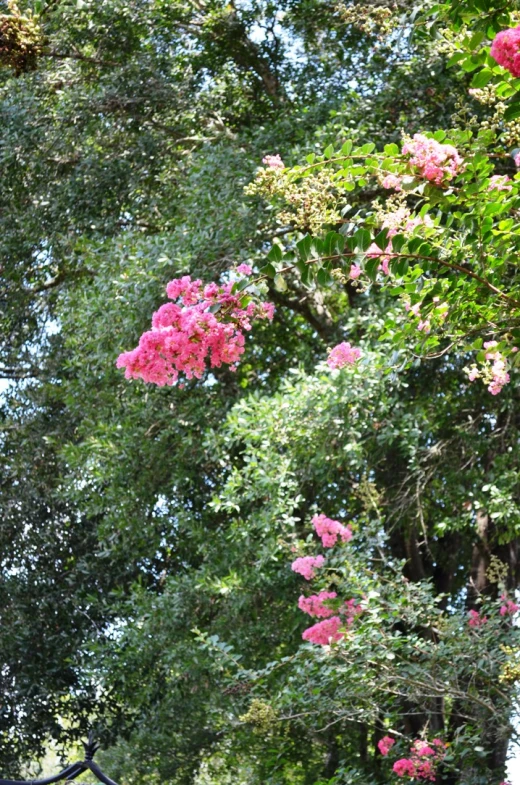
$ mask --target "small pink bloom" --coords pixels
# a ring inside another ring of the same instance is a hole
[[[471,369],[468,373],[468,377],[469,381],[473,381],[480,376],[479,370],[476,367]]]
[[[243,263],[237,266],[237,273],[245,275],[250,275],[252,272],[252,267],[245,263]]]
[[[421,320],[417,326],[418,331],[423,331],[425,334],[429,334],[431,330],[431,325],[429,320]]]
[[[356,264],[352,264],[350,270],[349,277],[353,280],[357,279],[361,274],[362,272],[361,268],[357,265]]]
[[[340,641],[345,635],[338,631],[342,624],[340,617],[334,616],[321,622],[320,622],[305,630],[302,634],[303,639],[312,643],[322,645],[329,645],[333,641]]]
[[[351,347],[350,343],[342,342],[335,347],[330,351],[327,363],[331,369],[337,369],[342,368],[346,365],[354,365],[361,356],[361,352],[359,348]]]
[[[403,190],[401,188],[401,180],[397,175],[393,174],[388,174],[382,181],[383,187],[387,189],[394,189],[397,191]]]
[[[302,575],[306,580],[310,580],[314,578],[316,573],[314,568],[321,568],[325,562],[325,558],[321,555],[315,557],[311,556],[297,558],[291,565],[292,570],[297,573]]]
[[[402,153],[411,155],[410,164],[416,168],[419,175],[436,184],[440,185],[456,176],[463,166],[463,160],[456,148],[448,144],[441,144],[434,139],[428,138],[420,134],[415,134],[412,140],[403,146]]]
[[[309,597],[301,595],[299,598],[298,605],[299,609],[311,616],[319,618],[328,618],[334,615],[336,611],[322,604],[326,601],[337,597],[336,592],[329,592],[323,591]]]
[[[339,538],[344,543],[349,541],[353,537],[351,527],[343,525],[337,521],[328,518],[323,514],[313,516],[312,522],[316,532],[321,539],[324,547],[333,547]]]
[[[388,736],[384,736],[378,743],[377,745],[381,755],[386,756],[389,752],[391,748],[395,743],[395,739]]]
[[[514,158],[515,166],[516,164],[517,168],[520,168],[520,152],[516,154]]]
[[[415,777],[415,766],[412,760],[404,758],[395,762],[393,766],[393,770],[397,775],[402,777],[404,776]]]
[[[285,165],[284,164],[279,154],[274,155],[267,155],[262,159],[262,163],[265,164],[268,168],[277,169],[283,169]]]
[[[481,616],[479,612],[475,610],[469,610],[469,618],[468,622],[469,626],[473,628],[477,628],[483,626],[488,620],[486,616]]]
[[[511,600],[507,599],[505,595],[502,595],[502,600],[506,600],[505,604],[501,606],[500,611],[500,616],[512,615],[516,613],[519,609],[519,607],[516,603]]]
[[[381,263],[378,268],[378,270],[383,272],[386,276],[390,274],[389,263],[389,257],[383,257]]]
[[[261,309],[264,313],[266,318],[270,320],[272,320],[274,316],[275,308],[274,304],[269,302],[265,302],[261,304]]]
[[[506,175],[495,175],[490,178],[488,189],[489,190],[508,191],[512,191],[512,185],[509,185],[511,179]]]

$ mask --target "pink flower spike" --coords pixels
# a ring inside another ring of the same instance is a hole
[[[377,745],[381,755],[386,756],[389,752],[392,747],[395,743],[395,739],[388,736],[384,736],[378,743]]]
[[[279,154],[274,155],[267,155],[262,159],[262,163],[266,165],[268,168],[275,169],[281,169],[286,168]]]
[[[314,568],[321,568],[325,562],[325,558],[321,555],[315,557],[311,556],[297,558],[291,565],[291,569],[295,572],[303,576],[306,580],[310,580],[314,578],[316,573]]]
[[[327,360],[327,363],[331,369],[340,369],[347,365],[354,365],[361,356],[361,352],[359,348],[351,347],[350,343],[342,342],[332,349]]]

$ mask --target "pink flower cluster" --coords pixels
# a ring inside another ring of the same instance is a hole
[[[311,616],[318,618],[328,618],[334,615],[335,611],[332,609],[327,607],[323,604],[326,600],[335,599],[337,596],[336,592],[331,592],[321,591],[316,595],[312,595],[308,597],[302,595],[299,597],[298,606],[301,610]]]
[[[479,612],[475,610],[470,610],[468,615],[469,615],[468,625],[473,628],[478,628],[482,626],[488,622],[488,618],[484,616],[481,616]]]
[[[319,568],[323,566],[325,562],[325,559],[322,555],[314,556],[299,557],[291,565],[292,570],[298,574],[302,575],[308,581],[313,579],[316,575],[315,568]]]
[[[519,609],[519,607],[516,603],[509,599],[504,592],[501,596],[501,600],[504,601],[504,605],[501,606],[500,611],[500,616],[512,615],[516,613]]]
[[[441,144],[434,139],[428,138],[421,134],[415,134],[412,140],[404,144],[402,152],[411,156],[409,163],[418,170],[418,174],[431,182],[439,185],[452,179],[460,170],[463,164],[463,160],[454,146],[447,144]]]
[[[342,342],[336,346],[330,351],[327,361],[327,363],[331,369],[340,369],[347,365],[354,365],[361,356],[361,352],[359,348],[353,347],[347,342]]]
[[[339,538],[343,543],[350,541],[353,535],[350,526],[345,526],[335,520],[327,518],[324,514],[320,514],[313,517],[312,521],[315,531],[322,541],[323,547],[333,547]]]
[[[499,394],[504,386],[510,381],[510,377],[507,368],[505,359],[501,353],[497,351],[488,351],[485,356],[486,360],[492,361],[491,372],[492,378],[487,390],[493,395]],[[497,346],[497,342],[495,341],[484,342],[484,349],[492,349]]]
[[[270,303],[256,304],[252,302],[243,307],[240,302],[241,295],[232,293],[233,281],[219,287],[215,282],[204,287],[200,280],[192,281],[190,275],[170,281],[166,289],[169,299],[179,301],[163,304],[152,316],[152,330],[145,332],[134,350],[122,353],[117,359],[117,367],[126,369],[125,378],[137,378],[161,386],[174,384],[182,373],[188,379],[202,377],[208,360],[211,367],[220,367],[223,363],[230,365],[233,371],[244,350],[244,331],[251,330],[251,319],[273,318],[274,306]]]
[[[433,226],[433,222],[427,214],[425,217],[417,216],[412,218],[407,208],[401,207],[393,213],[387,215],[382,224],[382,229],[388,229],[387,236],[389,241],[384,252],[376,243],[372,243],[366,251],[367,258],[372,258],[381,257],[381,263],[379,269],[386,275],[390,274],[389,263],[393,250],[391,239],[399,232],[406,234],[411,234],[419,226],[424,226],[429,227]]]
[[[511,182],[509,176],[505,175],[495,175],[490,178],[488,189],[489,190],[508,191],[512,191],[512,185],[507,184]]]
[[[320,622],[305,630],[302,634],[303,639],[316,644],[327,645],[331,639],[338,640],[344,637],[344,633],[338,633],[339,626],[348,627],[353,623],[354,618],[362,612],[361,606],[353,599],[347,600],[339,611],[339,615],[334,615],[336,612],[323,605],[324,600],[337,598],[336,592],[322,592],[307,598],[300,596],[298,604],[300,609],[312,616],[324,618],[331,623],[327,624]]]
[[[267,155],[262,159],[262,163],[265,164],[268,168],[275,169],[283,169],[285,166],[279,154],[273,155]]]
[[[496,61],[500,65],[510,72],[515,77],[520,77],[520,24],[519,26],[501,31],[496,36],[491,47],[490,54]]]
[[[398,175],[392,174],[388,174],[383,178],[382,182],[382,186],[387,189],[394,189],[398,191],[402,190],[401,185],[401,180]]]
[[[395,743],[395,739],[389,736],[385,736],[378,742],[377,746],[382,756],[387,756],[390,750]]]
[[[417,740],[413,743],[410,749],[410,757],[401,759],[395,762],[393,766],[393,770],[398,776],[435,781],[435,777],[437,765],[442,761],[445,755],[446,746],[443,741],[437,738],[430,743],[423,741]]]
[[[238,265],[236,269],[237,269],[237,273],[245,275],[250,275],[252,272],[252,267],[245,263],[241,263],[243,264]]]
[[[332,641],[336,642],[340,640],[344,637],[344,633],[338,631],[343,624],[339,616],[333,616],[306,629],[302,634],[303,639],[312,643],[320,645],[329,645]]]

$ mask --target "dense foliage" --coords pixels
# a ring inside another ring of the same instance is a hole
[[[520,145],[517,4],[498,0],[456,0],[438,4],[293,1],[234,4],[161,0],[37,0],[0,7],[0,256],[0,353],[2,444],[0,555],[0,771],[15,774],[53,740],[64,748],[93,725],[104,740],[106,768],[121,782],[220,783],[387,783],[403,778],[475,785],[501,783],[514,727],[520,648],[514,626],[520,515],[518,406]]]

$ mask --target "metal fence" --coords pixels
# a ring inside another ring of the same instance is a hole
[[[113,780],[103,773],[99,766],[92,760],[100,745],[95,741],[91,732],[88,742],[84,742],[85,754],[84,760],[71,764],[56,775],[44,779],[32,780],[16,780],[0,779],[0,785],[49,785],[63,780],[67,782],[72,781],[85,771],[91,771],[98,780],[106,785],[118,785]]]

